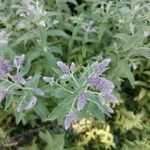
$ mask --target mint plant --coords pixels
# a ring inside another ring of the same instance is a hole
[[[58,117],[64,118],[65,122],[65,128],[67,129],[71,126],[73,122],[78,120],[82,116],[82,112],[90,113],[91,116],[98,117],[91,113],[90,107],[94,105],[101,114],[106,114],[110,116],[110,113],[114,113],[111,107],[110,108],[110,103],[116,103],[117,99],[112,93],[115,86],[112,82],[105,77],[103,73],[108,69],[108,66],[111,61],[110,59],[105,59],[100,62],[96,62],[86,67],[78,67],[72,62],[70,66],[61,61],[56,62],[59,69],[53,69],[59,76],[59,78],[55,80],[54,77],[50,77],[46,76],[43,77],[43,81],[48,84],[52,88],[59,87],[62,92],[66,92],[66,97],[51,113],[46,120],[60,119]],[[23,67],[25,60],[25,54],[20,56],[16,56],[13,61],[13,67],[7,61],[2,58],[0,60],[0,75],[1,79],[0,100],[1,102],[6,97],[11,95],[20,97],[20,101],[16,101],[16,112],[22,112],[30,109],[34,107],[38,101],[37,96],[43,96],[45,95],[44,91],[40,88],[32,86],[35,84],[36,80],[32,77],[25,79],[21,74],[21,70]],[[9,100],[5,102],[5,110],[10,106],[10,100]],[[77,74],[79,68],[83,70],[81,75]],[[62,107],[63,107],[66,106],[65,111]],[[58,111],[56,110],[61,109]],[[61,99],[61,94],[60,97]]]
[[[148,144],[149,138],[148,134],[149,130],[149,92],[150,44],[149,40],[150,34],[149,4],[148,0],[122,0],[118,1],[108,0],[18,0],[0,0],[0,119],[0,149],[35,149],[42,146],[47,143],[46,149],[50,149],[57,143],[61,149],[65,148],[70,149],[105,149],[150,149]],[[61,129],[70,129],[72,125],[74,132],[77,128],[83,133],[79,135]],[[64,141],[64,134],[60,137],[59,132],[65,132],[65,143]],[[90,128],[82,127],[87,125],[90,121]],[[52,136],[56,131],[59,137]],[[117,99],[121,102],[116,107]],[[112,120],[111,113],[115,112],[115,114]],[[25,144],[20,142],[25,137]],[[42,134],[38,137],[38,131],[40,134],[42,129]],[[26,138],[26,135],[32,138]],[[22,137],[17,139],[15,137]]]
[[[57,64],[59,69],[55,69],[56,73],[59,75],[59,79],[55,81],[51,77],[47,78],[43,78],[49,83],[53,81],[53,86],[59,87],[62,91],[67,93],[64,100],[54,109],[48,117],[47,120],[52,120],[59,119],[57,120],[64,118],[65,125],[65,129],[67,129],[71,126],[73,122],[78,120],[81,117],[88,114],[90,116],[96,117],[96,118],[100,119],[103,114],[110,116],[110,113],[113,113],[113,109],[111,107],[110,103],[117,103],[117,99],[112,93],[115,86],[114,85],[110,80],[105,77],[103,73],[108,69],[109,63],[112,61],[109,59],[105,59],[100,62],[96,62],[86,67],[78,67],[73,63],[72,62],[70,66],[61,61],[58,61]],[[81,75],[77,74],[78,70],[78,69],[82,69],[82,73]],[[97,110],[96,114],[92,112]],[[91,110],[94,109],[96,110]]]
[[[37,78],[41,77],[36,75],[34,77],[26,78],[22,76],[21,72],[24,68],[25,59],[25,55],[24,54],[20,56],[16,56],[11,63],[8,63],[5,59],[1,57],[0,60],[0,102],[3,103],[4,99],[5,98],[6,98],[5,105],[5,111],[11,104],[11,102],[16,103],[15,104],[15,111],[19,113],[32,108],[36,105],[38,96],[43,96],[44,94],[43,90],[42,89],[37,87]],[[17,100],[14,102],[14,96]]]

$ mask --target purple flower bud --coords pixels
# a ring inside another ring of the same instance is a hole
[[[43,96],[44,94],[43,90],[39,88],[35,88],[34,90],[33,88],[33,91],[35,94],[39,96]]]
[[[0,88],[0,102],[4,99],[7,93],[7,90],[6,90],[2,88]]]
[[[14,64],[16,68],[17,66],[17,68],[21,66],[23,63],[25,59],[25,55],[24,54],[20,56],[16,56],[14,60]]]
[[[102,105],[105,105],[106,103],[106,99],[104,97],[100,96],[100,101]]]
[[[62,74],[64,75],[60,76],[60,79],[64,80],[69,79],[70,75],[68,74]]]
[[[103,77],[91,77],[87,79],[87,82],[91,88],[94,88],[102,91],[105,92],[111,93],[114,87],[114,84],[110,81],[107,79]]]
[[[11,68],[10,67],[4,59],[0,57],[0,78],[3,77],[10,72]]]
[[[70,71],[69,66],[62,62],[63,61],[58,61],[57,64],[60,69],[66,74],[70,73]]]
[[[64,124],[65,122],[65,129],[68,130],[66,129],[70,128],[70,126],[71,126],[73,122],[77,120],[77,116],[74,112],[70,112],[66,115],[65,119]]]
[[[70,66],[70,69],[72,73],[74,73],[76,69],[76,67],[75,63],[72,62]]]
[[[29,83],[31,83],[33,77],[31,76],[30,76],[25,80]]]
[[[95,72],[97,75],[101,75],[102,73],[108,69],[108,66],[111,61],[111,59],[107,58],[109,59],[105,59],[103,60],[99,63],[97,63],[97,62],[92,65],[92,67],[94,67]]]
[[[83,109],[87,101],[87,98],[85,93],[81,91],[77,99],[77,107],[78,111],[84,110]]]
[[[45,82],[51,84],[49,85],[53,85],[54,81],[54,78],[52,77],[45,77],[47,76],[43,77],[43,79]]]
[[[37,101],[37,97],[33,96],[31,100],[28,104],[26,108],[24,109],[27,110],[32,108],[36,105]]]
[[[111,107],[107,107],[108,112],[113,113],[114,113],[113,109]]]
[[[106,101],[109,101],[113,103],[117,103],[118,102],[117,98],[113,95],[109,93],[105,93],[103,96]]]
[[[23,85],[26,84],[26,80],[24,78],[17,74],[18,75],[14,75],[12,78],[13,81],[15,82]]]

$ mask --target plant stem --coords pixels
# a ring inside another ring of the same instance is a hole
[[[56,82],[54,82],[55,84],[63,89],[68,92],[72,94],[73,94],[73,92],[65,88]]]
[[[80,87],[78,83],[74,77],[73,74],[70,74],[73,80],[77,86],[78,87]]]
[[[89,99],[86,99],[91,102],[92,102],[100,108],[100,107],[96,102]]]
[[[70,111],[72,111],[73,108],[76,100],[77,98],[77,96],[76,96],[72,103]]]
[[[101,95],[101,93],[90,91],[88,90],[84,92],[95,94],[98,95]]]
[[[14,86],[16,85],[14,84],[10,86],[5,90],[8,90]]]
[[[27,87],[23,87],[23,89],[28,90],[33,90],[33,88]]]

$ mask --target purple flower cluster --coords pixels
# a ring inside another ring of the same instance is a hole
[[[100,97],[100,101],[102,105],[104,105],[108,102],[115,103],[119,102],[118,101],[116,97],[110,93],[102,93],[102,95]]]
[[[61,76],[61,79],[68,79],[70,75],[71,72],[73,75],[74,71],[75,73],[76,67],[75,63],[72,62],[70,66],[66,65],[64,62],[60,61],[58,61],[57,64],[60,69],[61,69],[64,74],[64,75]]]
[[[7,93],[7,90],[3,88],[0,88],[0,102],[4,99]]]
[[[118,101],[116,97],[110,93],[104,93],[103,96],[105,100],[110,102],[113,103],[117,103]]]
[[[110,113],[114,113],[113,109],[111,107],[107,107],[108,112]]]
[[[84,110],[83,109],[87,101],[87,97],[85,93],[81,91],[77,99],[77,107],[78,111]]]
[[[70,72],[70,70],[69,66],[62,62],[63,61],[58,61],[57,63],[58,67],[62,70],[64,74],[69,74]]]
[[[94,67],[95,73],[96,75],[100,75],[108,69],[108,66],[111,61],[111,59],[107,58],[109,59],[105,59],[100,62],[101,63],[95,62],[97,63],[92,64],[93,69]]]
[[[18,68],[23,64],[25,59],[25,55],[24,54],[20,56],[16,56],[14,60],[14,64],[16,68]]]
[[[106,71],[108,68],[108,66],[111,61],[110,59],[105,59],[103,60],[99,63],[95,62],[92,66],[94,69],[94,70],[93,74],[89,77],[88,76],[87,83],[92,89],[94,89],[98,90],[102,92],[102,94],[100,98],[101,104],[104,105],[105,105],[107,101],[108,102],[117,103],[117,98],[113,95],[112,94],[113,90],[115,86],[114,85],[111,81],[104,77],[101,77],[102,73]]]
[[[53,77],[49,77],[45,76],[44,78],[43,76],[43,80],[50,85],[53,85],[54,81],[54,78]]]
[[[58,61],[57,64],[58,67],[62,70],[64,74],[69,74],[70,72],[74,73],[76,69],[76,67],[75,63],[72,62],[70,66],[70,67],[63,62],[62,61]]]
[[[70,66],[60,61],[57,62],[58,67],[60,68],[63,73],[63,74],[60,79],[65,79],[69,78],[70,79],[68,83],[69,84],[71,80],[77,85],[76,88],[70,90],[70,89],[66,87],[67,83],[63,87],[63,82],[55,82],[53,77],[46,76],[42,77],[46,84],[53,85],[54,83],[67,92],[71,94],[76,94],[78,91],[78,94],[74,100],[73,101],[70,111],[68,111],[68,113],[65,117],[64,123],[65,125],[65,129],[68,129],[72,124],[74,122],[78,120],[78,115],[74,112],[73,113],[74,108],[78,112],[83,110],[88,100],[91,101],[89,98],[93,97],[88,95],[88,92],[92,94],[97,94],[99,95],[101,104],[106,106],[108,108],[108,112],[113,113],[113,109],[107,106],[106,102],[117,103],[117,99],[112,93],[115,86],[114,85],[110,80],[102,76],[102,74],[108,69],[109,63],[112,61],[109,59],[105,59],[100,62],[101,63],[95,62],[97,63],[92,64],[90,69],[93,71],[86,79],[83,83],[79,83],[80,80],[76,79],[78,78],[74,76],[74,74],[76,70],[76,65],[72,62]],[[0,103],[5,97],[9,90],[12,86],[15,86],[20,89],[24,90],[28,90],[32,92],[32,96],[29,102],[27,104],[24,99],[18,104],[17,109],[18,112],[30,109],[34,107],[37,103],[37,96],[42,96],[46,93],[40,88],[36,88],[28,87],[27,86],[32,84],[33,79],[32,77],[27,79],[26,79],[20,75],[20,68],[24,62],[25,58],[25,55],[23,55],[15,57],[14,61],[14,65],[17,73],[15,75],[11,75],[10,71],[10,67],[4,59],[0,58],[0,77],[4,78],[3,77],[8,74],[7,78],[5,79],[12,83],[12,85],[5,90],[6,89],[0,88]],[[101,92],[102,93],[95,92],[92,90],[97,90]],[[92,91],[89,91],[91,87]],[[15,90],[15,88],[12,89]]]
[[[4,59],[0,57],[0,78],[4,77],[5,75],[9,73],[11,69],[10,66],[6,61],[5,59],[4,61]]]
[[[65,119],[65,127],[66,131],[69,127],[70,129],[70,127],[72,124],[72,123],[76,121],[78,117],[77,116],[75,113],[70,111],[66,116]]]
[[[106,92],[111,93],[113,91],[114,85],[112,82],[107,79],[103,77],[95,76],[91,76],[93,77],[89,77],[87,81],[87,82],[91,88],[94,88],[103,92]]]
[[[79,94],[79,95],[76,100],[77,102],[77,110],[80,111],[84,109],[82,108],[84,108],[87,101],[87,97],[85,93],[86,92],[81,91]],[[64,124],[66,130],[67,129],[71,127],[69,126],[71,126],[73,122],[78,120],[78,118],[76,114],[73,112],[71,111],[66,115],[64,123],[65,125]]]
[[[26,80],[18,74],[17,74],[13,76],[12,79],[13,81],[19,84],[25,85],[26,84]]]
[[[107,70],[109,65],[111,61],[111,59],[104,59],[99,63],[97,62],[91,65],[91,67],[93,70],[93,72],[86,78],[86,82],[82,85],[81,89],[83,90],[79,91],[79,94],[76,99],[76,106],[78,111],[82,111],[90,97],[87,96],[90,96],[86,93],[88,92],[95,95],[95,94],[99,95],[100,101],[102,105],[106,105],[107,110],[109,113],[113,113],[113,109],[112,108],[107,106],[107,102],[116,103],[117,103],[117,99],[112,93],[115,86],[114,85],[110,80],[102,76],[103,73]],[[60,69],[64,72],[64,76],[69,76],[71,72],[72,72],[76,69],[75,64],[72,63],[70,67],[64,63],[63,62],[59,62],[57,63]],[[74,112],[70,111],[69,112],[66,116],[65,121],[65,129],[67,129],[71,126],[73,122],[77,120],[77,116]],[[88,87],[92,88],[94,90],[98,90],[102,93],[95,92],[93,91],[89,91]],[[76,80],[75,77],[74,80]],[[71,109],[72,111],[72,108]]]
[[[11,68],[9,64],[4,59],[0,57],[0,79],[8,81],[9,84],[10,82],[10,85],[5,89],[2,87],[0,87],[0,102],[7,96],[5,95],[11,92],[10,88],[11,89],[13,87],[17,87],[17,88],[13,88],[13,90],[17,90],[19,88],[20,91],[21,89],[24,93],[24,90],[28,90],[34,93],[31,94],[39,96],[43,96],[44,94],[43,90],[39,88],[25,87],[30,84],[31,84],[32,77],[26,79],[19,74],[19,70],[22,65],[23,64],[25,59],[25,55],[24,54],[20,56],[16,56],[13,61],[14,66],[16,70],[17,74],[11,75]],[[24,110],[24,107],[23,100],[18,104],[17,109],[18,112],[28,109],[32,108],[37,102],[37,97],[35,96],[34,95],[31,99],[31,100],[28,105]],[[48,77],[44,77],[44,79],[47,83],[52,84],[53,80],[53,78]]]

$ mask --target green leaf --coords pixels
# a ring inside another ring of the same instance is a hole
[[[47,33],[48,36],[55,36],[68,37],[68,36],[64,31],[60,30],[48,30]]]
[[[47,130],[44,134],[44,132],[40,132],[39,135],[40,138],[47,144],[45,148],[43,149],[48,150],[64,150],[64,134],[59,134],[51,135]]]
[[[119,78],[117,79],[122,78],[127,78],[129,81],[132,87],[134,88],[135,84],[134,86],[135,83],[134,76],[131,70],[131,67],[128,61],[123,59],[121,59],[118,63],[116,69],[115,67],[113,74],[114,72],[114,78]]]
[[[53,68],[54,68],[58,65],[55,64],[57,64],[57,60],[55,56],[54,58],[54,55],[49,51],[44,51],[43,55],[44,57],[45,65],[46,69],[51,73],[54,73]]]
[[[3,110],[5,110],[9,107],[11,103],[14,99],[13,94],[7,94],[5,104],[5,109]]]
[[[105,119],[105,115],[104,114],[100,108],[101,107],[99,107],[95,104],[93,102],[89,102],[88,106],[88,110],[91,114],[92,116],[100,120],[104,120]]]
[[[140,47],[134,51],[130,54],[132,57],[141,56],[146,57],[144,58],[150,59],[150,48],[142,47]]]
[[[68,112],[70,109],[72,104],[75,99],[76,96],[75,95],[71,95],[67,97],[60,103],[59,103],[57,107],[55,107],[46,120],[52,120],[50,121],[54,120],[59,119],[65,118],[64,117]]]
[[[105,32],[108,27],[108,25],[106,24],[102,24],[99,26],[98,33],[98,39],[100,42]]]
[[[121,77],[126,78],[130,81],[131,86],[134,88],[135,84],[134,86],[135,83],[134,76],[132,72],[131,73],[131,68],[129,63],[127,61],[123,60],[121,60],[119,65],[121,76]]]
[[[25,75],[28,73],[31,67],[31,62],[37,58],[41,55],[39,51],[30,51],[26,56],[27,62],[25,66],[21,68],[23,69],[20,70],[20,75],[24,76]]]
[[[13,84],[13,83],[8,82],[10,81],[3,81],[1,82],[0,83],[0,87],[7,88],[11,87]]]
[[[123,50],[128,50],[135,47],[137,45],[141,45],[143,43],[144,37],[144,35],[143,37],[141,33],[138,33],[134,35],[130,35],[130,36],[126,34],[122,33],[121,33],[114,36],[118,38],[122,41],[123,45]]]
[[[77,1],[75,0],[61,0],[66,3],[68,2],[72,3],[76,5],[78,5]]]
[[[22,36],[18,38],[12,46],[14,47],[15,46],[22,42],[26,41],[26,42],[30,40],[31,39],[33,39],[37,37],[38,35],[37,36],[36,32],[30,31],[32,32],[28,32],[26,33]]]
[[[62,49],[60,47],[54,46],[49,46],[51,47],[47,47],[47,50],[51,52],[51,53],[55,53],[62,54]]]
[[[73,4],[78,5],[76,0],[57,0],[57,3],[61,3],[60,4],[69,2]]]
[[[27,83],[26,86],[30,87],[35,88],[38,86],[39,80],[41,76],[40,73],[39,74],[35,74]]]
[[[55,97],[56,98],[66,98],[64,97],[68,96],[68,92],[64,91],[65,90],[59,87],[57,88],[56,88],[52,91],[50,91],[51,95]]]
[[[110,117],[111,117],[110,112],[109,114],[108,110],[106,106],[101,104],[100,99],[101,97],[97,95],[93,94],[88,94],[88,97],[90,101],[88,102],[92,105],[89,105],[89,110],[93,115],[95,117],[98,119],[102,119],[100,120],[104,119],[104,114],[105,114]]]
[[[58,69],[58,67],[56,68],[52,68],[55,73],[59,76],[62,76],[64,74],[61,69]]]
[[[22,121],[24,120],[24,113],[22,112],[18,113],[17,111],[15,114],[16,119],[16,123],[17,125]]]
[[[44,120],[45,120],[49,113],[49,112],[45,105],[44,104],[39,102],[34,108],[34,109],[38,116],[39,115],[43,121]]]

